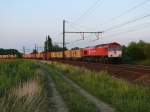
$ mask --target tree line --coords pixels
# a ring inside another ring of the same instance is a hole
[[[142,41],[141,39],[139,42],[131,42],[127,47],[125,46],[122,47],[123,53],[123,61],[125,62],[129,62],[127,63],[131,62],[145,60],[150,60],[150,43]]]
[[[21,54],[18,50],[14,49],[6,49],[0,48],[0,55],[16,55],[20,57],[21,55]]]

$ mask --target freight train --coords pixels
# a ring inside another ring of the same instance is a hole
[[[17,57],[17,55],[0,55],[0,59],[16,59]]]
[[[99,61],[106,62],[114,60],[120,60],[122,56],[122,47],[119,43],[115,42],[111,43],[98,45],[91,47],[83,48],[76,50],[67,50],[64,52],[64,56],[66,60],[75,60],[90,61],[94,61],[98,62]],[[63,59],[63,52],[61,51],[57,52],[50,52],[44,53],[40,52],[42,53],[32,54],[27,54],[23,55],[23,58],[28,59],[41,59],[46,60],[44,59],[51,60],[58,60]]]

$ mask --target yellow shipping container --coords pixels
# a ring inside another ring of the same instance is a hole
[[[60,58],[58,59],[63,58],[63,52],[56,52],[56,58]]]
[[[51,52],[48,52],[47,54],[47,58],[50,59],[51,59]]]
[[[69,50],[65,51],[65,58],[71,58],[71,52],[72,51]]]
[[[82,56],[82,50],[71,50],[71,57],[74,58],[81,58]]]
[[[52,59],[58,58],[57,59],[63,58],[63,52],[51,52],[51,54],[50,54]]]
[[[54,58],[56,58],[56,52],[51,52],[51,56],[52,60]]]
[[[37,59],[40,59],[41,57],[41,53],[37,53],[36,56]]]

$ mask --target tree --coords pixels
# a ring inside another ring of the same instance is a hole
[[[0,48],[0,55],[18,55],[16,56],[21,57],[22,55],[18,50],[14,49],[6,49]]]
[[[77,47],[73,47],[75,48],[71,48],[71,50],[79,50],[81,48]]]
[[[48,34],[47,39],[47,41],[45,41],[44,46],[44,50],[45,52],[58,51],[62,51],[63,49],[63,48],[57,45],[53,45],[52,42],[52,40]],[[64,49],[67,50],[67,48]]]
[[[146,59],[150,59],[150,44],[147,43],[145,46],[144,51],[144,53],[146,57]]]
[[[52,51],[53,47],[52,41],[49,35],[48,34],[47,39],[45,42],[44,46],[44,50],[45,52],[48,51]]]
[[[146,43],[144,41],[140,40],[138,43],[134,42],[131,42],[128,47],[124,48],[123,51],[123,52],[126,56],[132,58],[130,59],[134,61],[138,60],[142,60],[146,58],[145,55],[144,51]]]
[[[137,43],[137,44],[134,42],[132,42],[128,47],[128,52],[127,50],[128,53],[127,54],[134,60],[140,60],[144,59],[145,55],[144,57],[144,51],[141,47],[140,44]]]

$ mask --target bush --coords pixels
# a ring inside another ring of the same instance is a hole
[[[149,59],[150,61],[150,44],[146,44],[145,46],[144,53],[146,57],[146,59]]]
[[[131,42],[128,47],[124,46],[122,47],[123,53],[123,60],[122,58],[123,62],[127,63],[131,63],[143,60],[150,60],[150,44],[140,40],[139,42],[135,43],[136,42]]]

